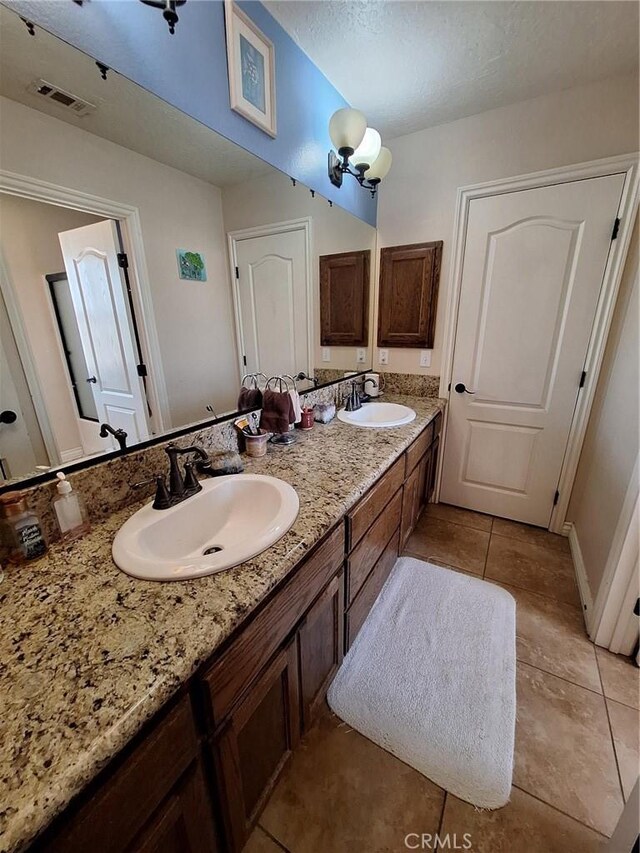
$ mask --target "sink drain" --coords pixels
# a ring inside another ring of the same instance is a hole
[[[219,552],[223,550],[222,546],[213,545],[203,551],[203,555],[208,555],[213,554]]]

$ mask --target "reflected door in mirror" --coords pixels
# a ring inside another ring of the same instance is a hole
[[[106,221],[60,233],[59,238],[70,288],[70,292],[88,375],[76,378],[90,387],[99,421],[106,421],[116,429],[121,428],[127,433],[129,443],[136,443],[148,437],[143,385],[137,371],[137,360],[131,320],[118,261],[119,242],[114,221]],[[91,435],[98,432],[98,424],[92,424]]]
[[[262,372],[268,376],[287,374],[294,375],[300,371],[309,372],[308,291],[308,274],[306,229],[296,229],[284,232],[238,240],[236,244],[237,286],[239,316],[243,353],[245,359],[244,372]]]

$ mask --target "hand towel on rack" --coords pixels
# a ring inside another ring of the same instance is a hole
[[[242,387],[238,399],[237,407],[240,412],[245,412],[262,406],[262,392],[258,388],[252,388],[254,389]]]
[[[277,434],[280,434],[288,432],[290,424],[294,422],[293,404],[289,393],[264,390],[260,426],[264,430]]]
[[[294,389],[289,392],[291,398],[294,414],[294,418],[293,422],[297,424],[301,422],[302,418],[302,410],[299,393]]]

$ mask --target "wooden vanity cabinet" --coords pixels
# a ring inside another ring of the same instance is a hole
[[[308,613],[298,631],[302,717],[303,732],[308,730],[324,700],[328,688],[343,659],[344,641],[344,574],[342,570],[329,584]]]
[[[294,637],[278,654],[231,713],[212,742],[213,752],[220,789],[223,793],[223,814],[229,847],[236,852],[242,849],[260,812],[272,790],[283,767],[300,738],[300,711],[297,637]]]
[[[433,493],[442,418],[439,414],[324,540],[318,544],[190,682],[190,691],[173,700],[78,798],[33,847],[37,850],[58,853],[241,853],[257,819],[302,733],[309,729],[334,676],[379,595],[425,502]]]
[[[170,710],[164,711],[107,769],[49,829],[31,848],[48,853],[105,853],[113,851],[126,851],[152,853],[216,853],[220,850],[211,807],[211,800],[200,757],[200,748],[189,697],[184,695]]]
[[[200,681],[208,711],[208,740],[215,770],[227,845],[232,853],[242,850],[260,813],[303,730],[309,727],[341,662],[343,653],[344,525],[340,524],[310,555],[215,660]]]

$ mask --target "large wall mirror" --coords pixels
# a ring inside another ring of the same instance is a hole
[[[255,372],[271,375],[304,373],[323,380],[337,377],[342,371],[367,369],[371,362],[371,304],[365,305],[369,334],[363,346],[322,346],[320,328],[320,257],[367,251],[374,266],[376,230],[116,73],[107,70],[105,80],[95,60],[39,28],[31,36],[20,17],[0,5],[2,49],[0,64],[0,484],[116,450],[119,445],[102,424],[127,432],[127,446],[235,411],[242,377]]]

